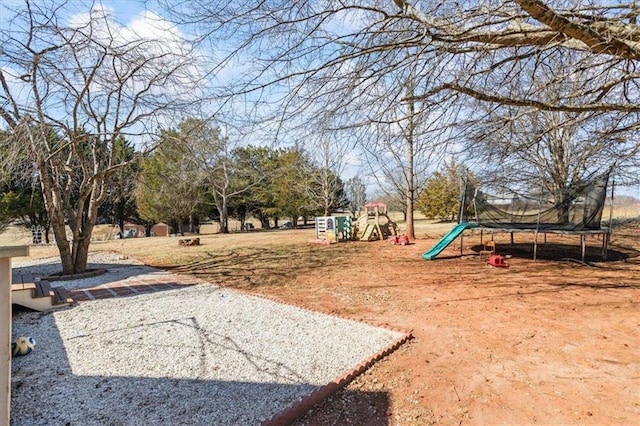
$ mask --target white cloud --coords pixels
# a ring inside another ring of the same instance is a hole
[[[93,114],[104,115],[106,120],[114,123],[131,113],[138,117],[174,99],[188,105],[196,105],[204,72],[196,53],[177,27],[157,13],[150,11],[140,11],[128,16],[125,24],[116,19],[124,11],[113,8],[128,9],[141,6],[134,2],[113,3],[106,5],[98,2],[91,4],[73,0],[57,10],[56,17],[65,36],[79,43],[71,49],[62,48],[48,53],[48,61],[42,61],[43,72],[49,74],[49,89],[42,88],[42,93],[47,93],[41,104],[48,115],[62,121],[72,120],[72,114],[87,115],[78,118],[81,124],[90,130]],[[33,87],[29,79],[19,77],[30,72],[28,53],[21,49],[20,38],[25,38],[29,24],[18,19],[3,30],[14,37],[14,43],[3,45],[5,53],[0,56],[0,65],[12,98],[20,105],[23,114],[33,108]],[[182,118],[174,111],[161,108],[144,122],[138,121],[129,128],[131,135],[147,133],[161,127],[169,127]],[[60,42],[57,33],[40,26],[36,49],[42,49]],[[76,110],[69,97],[82,92],[91,70],[97,71],[83,100],[87,104]],[[104,58],[101,46],[108,46],[113,55]],[[119,101],[117,108],[112,102]],[[5,8],[0,7],[0,16]],[[0,22],[7,18],[6,14]]]

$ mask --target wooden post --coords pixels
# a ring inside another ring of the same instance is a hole
[[[580,235],[581,243],[581,259],[583,263],[585,261],[586,249],[586,235],[582,234]]]
[[[611,237],[612,233],[613,224],[612,222],[614,197],[615,182],[614,178],[611,187],[611,193],[609,215],[609,224],[608,222],[609,228],[609,238]]]
[[[11,294],[11,275],[12,277],[11,257],[29,256],[29,246],[11,246],[9,247],[0,247],[0,353],[0,424],[6,425],[10,424],[11,359],[11,323],[12,317]]]

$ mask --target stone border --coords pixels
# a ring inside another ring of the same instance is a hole
[[[96,269],[92,269],[80,274],[65,275],[59,274],[52,274],[47,276],[41,277],[42,280],[53,281],[71,281],[71,280],[88,278],[98,276],[106,273],[108,269],[101,268]]]
[[[326,385],[321,386],[317,388],[308,396],[294,403],[268,420],[262,423],[263,426],[273,426],[288,425],[297,419],[305,415],[311,408],[336,392],[348,384],[355,378],[371,367],[375,363],[393,352],[406,342],[414,338],[410,332],[403,336],[341,376],[338,377]]]

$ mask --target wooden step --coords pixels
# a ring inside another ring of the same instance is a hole
[[[53,291],[49,282],[45,280],[38,280],[40,281],[35,281],[36,288],[34,294],[34,298],[45,297],[52,297],[56,295]]]
[[[18,285],[30,284],[34,284],[35,280],[32,274],[27,273],[25,274],[18,274],[14,272],[12,274],[12,283]]]
[[[69,291],[62,287],[54,287],[53,290],[55,294],[53,300],[53,304],[55,305],[59,305],[70,304],[74,302],[73,297],[72,299],[69,295]]]
[[[28,283],[24,284],[20,283],[12,283],[12,291],[27,290],[35,290],[36,286],[35,287],[35,283]]]
[[[54,308],[69,305],[75,301],[69,295],[68,291],[62,287],[52,287],[48,280],[39,279],[30,274],[14,274],[12,278],[12,303],[17,304],[32,309],[40,311],[46,311]]]

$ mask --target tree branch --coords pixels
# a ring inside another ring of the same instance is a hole
[[[594,52],[603,54],[607,54],[621,58],[638,60],[640,57],[640,46],[635,42],[629,42],[618,39],[618,34],[615,33],[615,26],[603,26],[601,22],[597,27],[576,23],[556,13],[543,2],[539,0],[515,0],[530,16],[557,32],[578,40],[586,44]],[[593,28],[602,28],[606,33],[605,35]],[[636,33],[640,32],[636,27]]]
[[[640,105],[636,104],[619,104],[597,103],[577,105],[563,104],[554,104],[531,99],[517,99],[494,95],[467,87],[452,83],[447,83],[436,87],[418,96],[406,97],[401,100],[405,102],[418,101],[425,101],[435,94],[448,90],[458,92],[472,97],[478,100],[506,105],[526,107],[532,107],[540,110],[551,111],[582,112],[594,112],[598,111],[603,112],[611,111],[640,112]]]

